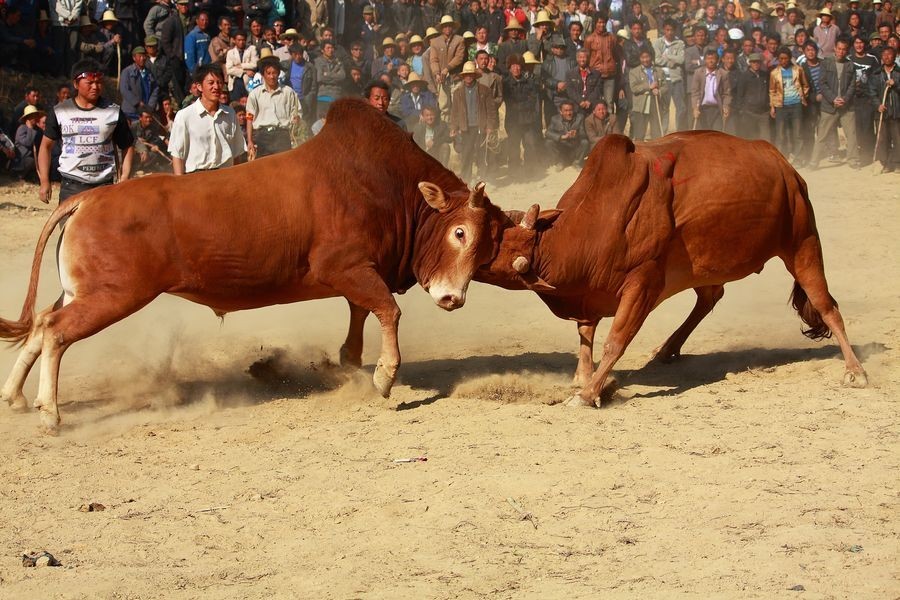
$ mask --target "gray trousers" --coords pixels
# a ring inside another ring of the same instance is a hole
[[[839,124],[843,128],[847,142],[847,160],[852,163],[859,163],[859,155],[856,136],[856,125],[854,111],[844,108],[836,108],[833,114],[821,110],[818,122],[816,138],[811,160],[813,167],[818,164],[825,149],[825,143],[826,139],[832,131],[836,134],[836,129]]]

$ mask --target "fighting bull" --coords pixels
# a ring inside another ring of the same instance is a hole
[[[822,251],[805,182],[777,150],[766,142],[742,140],[715,132],[683,132],[635,147],[626,136],[608,135],[593,150],[581,174],[561,198],[556,209],[541,212],[537,204],[525,213],[513,211],[495,259],[477,272],[474,279],[509,289],[533,289],[557,317],[576,321],[580,340],[579,358],[574,380],[580,391],[568,400],[570,405],[599,406],[601,392],[612,369],[651,311],[664,300],[691,287],[697,294],[696,304],[684,323],[654,352],[657,359],[666,362],[678,357],[687,338],[723,296],[724,284],[759,272],[770,258],[779,257],[795,280],[790,301],[808,327],[802,332],[813,340],[835,336],[845,359],[844,384],[863,388],[867,383],[866,373],[850,346],[840,312],[825,279]],[[614,317],[596,371],[593,359],[594,332],[601,317]]]
[[[61,357],[71,345],[132,314],[165,292],[213,308],[215,314],[342,295],[350,303],[350,328],[340,353],[342,364],[361,366],[363,323],[372,312],[381,324],[382,348],[372,380],[383,396],[389,395],[401,358],[396,334],[401,312],[392,295],[419,283],[446,311],[462,307],[473,272],[493,256],[507,216],[486,198],[481,183],[473,190],[423,151],[385,116],[358,100],[342,100],[333,104],[321,133],[297,149],[229,169],[183,176],[153,176],[83,193],[57,208],[43,228],[36,249],[25,303],[18,321],[0,319],[0,337],[24,345],[0,395],[13,406],[24,407],[23,383],[39,355],[42,359],[39,389],[33,406],[39,409],[42,425],[51,432],[58,428],[57,384]],[[52,306],[34,314],[41,258],[53,230],[63,219],[67,219],[57,255],[63,293]],[[386,147],[393,151],[389,160],[378,160]]]

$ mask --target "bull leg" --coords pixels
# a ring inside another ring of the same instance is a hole
[[[23,391],[24,384],[31,369],[41,353],[43,342],[43,320],[46,313],[41,313],[35,317],[34,326],[19,355],[8,378],[0,391],[0,399],[4,400],[15,410],[21,411],[27,409],[28,403]]]
[[[328,284],[346,298],[349,303],[365,311],[374,313],[382,327],[382,340],[381,353],[373,377],[373,383],[383,397],[389,397],[401,360],[398,339],[398,328],[401,311],[387,285],[373,268],[361,268],[334,274]]]
[[[815,247],[808,245],[801,246],[793,261],[785,261],[786,266],[806,295],[809,303],[832,333],[836,337],[845,361],[845,372],[842,383],[846,386],[861,388],[866,387],[868,383],[867,374],[854,352],[847,336],[842,316],[834,299],[829,293],[819,248],[816,243]]]
[[[601,360],[589,383],[566,403],[570,406],[599,406],[601,392],[613,367],[634,337],[651,311],[662,290],[664,278],[654,262],[634,273],[626,280],[611,328],[604,345]]]
[[[668,363],[679,358],[681,353],[681,349],[686,340],[703,319],[712,311],[714,307],[724,294],[724,285],[712,285],[695,288],[697,299],[694,307],[684,323],[658,348],[653,353],[654,359],[664,363]]]
[[[130,291],[127,296],[94,295],[74,298],[65,306],[47,314],[43,320],[44,328],[41,355],[43,356],[38,393],[33,406],[39,410],[42,427],[47,433],[56,434],[60,421],[58,406],[58,378],[61,359],[66,350],[74,343],[89,336],[126,317],[147,304],[156,294],[136,298]]]
[[[593,351],[594,336],[599,320],[591,322],[577,324],[580,343],[578,357],[578,363],[573,380],[573,384],[581,388],[585,387],[589,382],[594,371]]]
[[[356,305],[348,300],[350,311],[350,322],[347,336],[345,341],[340,350],[340,362],[342,366],[347,367],[360,368],[362,365],[362,357],[364,324],[368,316],[370,311]]]

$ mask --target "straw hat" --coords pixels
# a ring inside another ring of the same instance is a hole
[[[415,34],[410,37],[409,41],[409,45],[411,46],[417,44],[424,44],[424,41],[422,37],[417,34]]]
[[[624,40],[628,40],[630,36],[629,37],[629,32],[625,29],[619,29],[616,34],[618,37],[624,39]]]
[[[112,10],[107,10],[103,12],[102,17],[100,21],[101,23],[110,22],[119,22]]]
[[[752,11],[756,11],[762,13],[763,11],[762,7],[761,7],[760,3],[755,1],[750,6],[748,10]]]
[[[550,18],[549,13],[545,10],[540,10],[537,14],[536,18],[532,26],[536,26],[544,24],[554,25],[554,21]]]
[[[87,15],[81,15],[80,17],[79,26],[82,27],[95,27],[95,25],[90,19]]]
[[[524,29],[517,19],[513,17],[509,19],[504,31],[517,30],[524,30]]]
[[[672,4],[666,0],[663,0],[659,5],[658,7],[660,10],[664,8],[668,8],[670,9],[674,8]]]
[[[873,4],[881,4],[883,3],[882,0],[873,0]]]
[[[397,45],[392,37],[385,37],[382,42],[382,46],[383,48],[388,47],[396,47]]]
[[[535,55],[529,51],[525,51],[522,56],[524,63],[527,65],[536,65],[541,64],[541,61],[537,59]]]
[[[23,115],[19,119],[20,122],[24,122],[27,118],[32,117],[38,118],[46,114],[45,112],[39,109],[33,105],[27,105],[24,110]]]
[[[425,35],[425,40],[427,41],[431,39],[440,35],[440,33],[436,28],[432,27],[428,27],[426,30]]]
[[[439,30],[448,25],[453,26],[454,30],[459,27],[459,23],[455,21],[451,15],[445,15],[440,19],[439,26]]]
[[[259,57],[260,61],[261,59],[273,56],[273,53],[271,49],[267,47],[263,47],[260,51],[259,53]]]
[[[412,84],[419,83],[423,88],[427,86],[427,82],[419,76],[416,72],[411,71],[404,86],[405,89],[410,89]]]
[[[279,40],[294,39],[299,39],[300,35],[298,31],[293,28],[289,28],[282,33],[279,37]]]
[[[475,38],[475,34],[470,31],[465,31],[462,36],[464,40],[474,40]]]
[[[375,11],[374,7],[370,5],[366,5],[363,9],[362,13],[363,15],[368,14],[374,15]]]
[[[820,10],[818,14],[820,16],[826,16],[833,17],[833,15],[830,9],[826,7]]]
[[[466,75],[474,75],[476,78],[481,77],[482,73],[476,68],[476,63],[472,61],[468,61],[464,63],[464,64],[459,76],[461,78]]]
[[[280,71],[282,70],[281,61],[269,51],[269,54],[266,55],[258,60],[257,67],[257,71],[262,75],[268,67],[275,67]]]

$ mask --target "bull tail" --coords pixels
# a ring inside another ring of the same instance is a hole
[[[802,330],[802,334],[813,340],[819,340],[831,338],[832,332],[819,313],[809,300],[807,295],[799,283],[795,281],[791,297],[791,304],[808,328]],[[829,295],[831,301],[837,308],[837,302]]]
[[[0,338],[12,344],[20,345],[27,339],[34,325],[34,309],[36,301],[41,262],[47,243],[55,228],[61,220],[73,213],[81,203],[81,199],[75,198],[56,208],[42,229],[35,251],[31,271],[28,289],[20,317],[17,321],[0,318]]]

